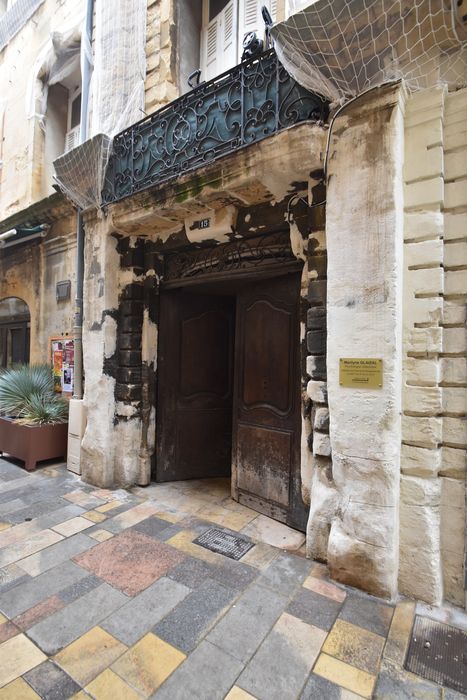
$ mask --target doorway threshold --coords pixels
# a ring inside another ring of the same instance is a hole
[[[257,512],[233,500],[230,495],[231,482],[229,477],[161,483],[152,483],[146,487],[133,487],[131,492],[149,502],[156,503],[160,513],[165,515],[167,519],[172,518],[175,523],[191,516],[246,536],[256,542],[305,556],[305,534]]]

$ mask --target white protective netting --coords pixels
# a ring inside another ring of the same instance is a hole
[[[81,28],[77,25],[60,32],[52,32],[36,58],[31,73],[26,94],[26,108],[28,118],[37,117],[43,129],[45,129],[45,123],[49,88],[63,81],[71,73],[79,68],[81,45]]]
[[[83,210],[100,207],[103,184],[114,135],[144,116],[144,85],[146,69],[145,45],[146,41],[146,0],[95,0],[95,26],[93,68],[90,103],[89,140],[60,157],[54,162],[57,182],[64,193]],[[91,53],[90,48],[83,45],[82,57]]]
[[[278,57],[289,73],[304,87],[323,96],[338,106],[369,89],[393,80],[404,79],[409,90],[421,89],[445,83],[451,90],[467,85],[467,32],[462,10],[463,2],[446,0],[317,0],[307,3],[297,0],[292,0],[291,8],[309,5],[271,29]]]

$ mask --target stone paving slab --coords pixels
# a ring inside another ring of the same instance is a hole
[[[24,678],[34,691],[42,698],[47,698],[47,700],[59,700],[70,697],[80,691],[80,686],[69,676],[61,669],[51,661],[47,660],[24,675]]]
[[[88,572],[75,564],[71,560],[51,569],[35,578],[27,580],[25,583],[20,583],[16,586],[5,593],[0,594],[0,611],[11,618],[17,616],[80,579],[88,575]]]
[[[285,549],[299,544],[303,537],[230,500],[225,479],[155,485],[126,491],[94,488],[56,464],[29,474],[11,462],[0,460],[0,700],[135,700],[149,698],[176,700],[357,700],[363,698],[382,700],[459,700],[464,696],[406,672],[403,667],[415,613],[445,616],[460,627],[467,626],[466,615],[424,609],[413,601],[403,600],[394,605],[330,581],[326,567]],[[255,545],[239,562],[197,546],[192,540],[213,526],[248,535]]]
[[[49,617],[35,625],[28,630],[28,636],[44,651],[50,655],[54,654],[96,625],[116,609],[122,606],[126,600],[124,594],[103,583]]]
[[[154,633],[183,652],[188,653],[193,650],[198,643],[232,602],[236,596],[236,592],[211,579],[206,579],[197,589],[190,594],[153,628]]]
[[[253,655],[286,606],[287,600],[282,594],[266,589],[255,583],[236,601],[235,607],[231,608],[208,636],[208,640],[245,664]]]
[[[189,588],[175,581],[162,577],[137,596],[114,612],[101,623],[101,627],[128,646],[133,645],[162,619],[168,615],[175,606],[185,599],[190,592]]]
[[[19,561],[18,566],[32,577],[36,576],[63,562],[67,561],[72,557],[96,545],[94,540],[88,537],[84,534],[79,533],[52,545],[38,553],[29,556]]]
[[[326,632],[318,628],[308,624],[288,613],[283,613],[266,638],[253,659],[237,681],[238,685],[260,700],[282,700],[285,696],[297,697],[306,681],[326,637]]]

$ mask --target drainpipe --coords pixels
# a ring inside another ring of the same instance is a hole
[[[77,208],[77,235],[76,290],[75,308],[73,332],[74,338],[74,388],[73,399],[83,399],[83,363],[82,340],[83,310],[84,248],[84,227],[81,210]],[[81,64],[82,84],[79,144],[84,143],[88,136],[88,113],[89,93],[92,65],[92,47],[91,49],[94,0],[86,0],[86,9],[85,29],[81,41]]]

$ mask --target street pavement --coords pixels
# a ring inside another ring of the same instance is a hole
[[[0,700],[66,699],[131,700],[155,697],[159,700],[290,700],[351,700],[356,698],[454,700],[466,697],[402,670],[418,603],[405,599],[393,605],[331,581],[324,565],[305,559],[301,536],[280,525],[229,499],[224,480],[154,485],[144,489],[110,491],[85,484],[62,465],[45,466],[30,474],[13,462],[0,458]],[[193,543],[197,537],[213,526],[249,540],[255,544],[238,562]],[[450,611],[433,611],[447,619]]]

